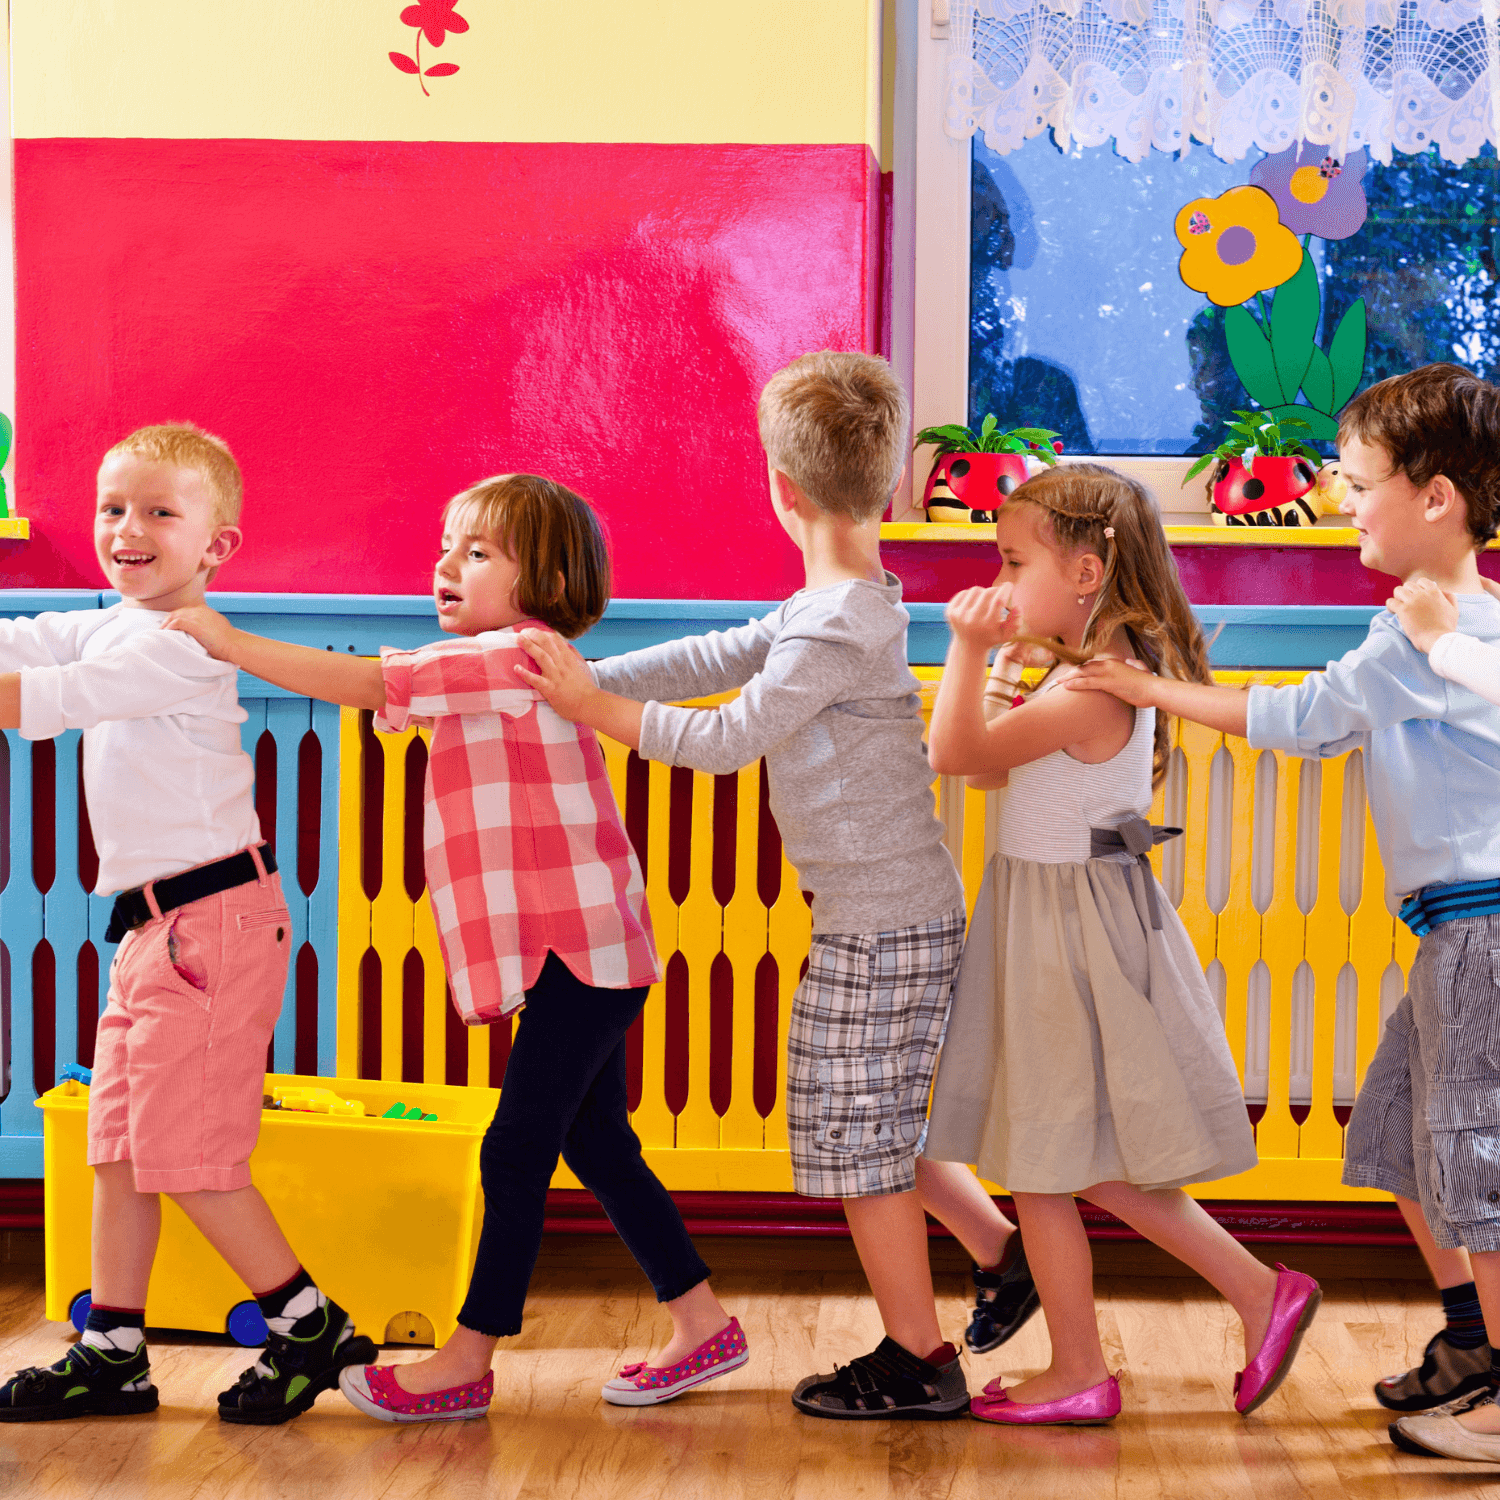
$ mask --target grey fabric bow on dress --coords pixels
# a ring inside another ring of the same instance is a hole
[[[1156,845],[1182,834],[1183,829],[1151,824],[1137,815],[1114,828],[1091,828],[1091,857],[1101,857],[1124,849],[1134,857],[1142,870],[1148,909],[1153,930],[1163,930],[1154,874],[1149,861],[1149,851]]]

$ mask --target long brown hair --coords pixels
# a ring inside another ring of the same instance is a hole
[[[1057,641],[1021,638],[1075,664],[1089,659],[1120,629],[1125,629],[1133,655],[1158,675],[1205,684],[1213,683],[1204,636],[1186,597],[1153,501],[1141,484],[1109,468],[1091,463],[1068,463],[1051,468],[1024,483],[1006,500],[1006,508],[1029,504],[1041,510],[1055,548],[1066,556],[1088,551],[1101,558],[1105,571],[1078,652]],[[1165,776],[1170,753],[1170,729],[1167,717],[1158,713],[1155,723],[1153,785]]]

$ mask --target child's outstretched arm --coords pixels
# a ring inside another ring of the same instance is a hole
[[[216,659],[229,662],[248,673],[295,693],[344,706],[382,710],[387,702],[381,662],[268,639],[235,628],[225,617],[204,604],[173,611],[163,628],[182,631],[198,641]]]
[[[1458,632],[1458,614],[1456,602],[1432,581],[1423,579],[1400,585],[1387,604],[1398,619],[1408,639],[1419,650],[1428,654],[1432,670],[1442,677],[1472,691],[1492,703],[1500,704],[1500,646]],[[1497,593],[1490,580],[1484,580],[1487,592]]]
[[[1419,651],[1430,653],[1436,642],[1444,635],[1458,631],[1458,612],[1456,602],[1431,579],[1417,579],[1397,587],[1387,606],[1396,616],[1406,636]]]
[[[1247,729],[1248,695],[1241,690],[1159,678],[1140,665],[1113,659],[1096,659],[1083,665],[1066,686],[1073,691],[1103,690],[1136,707],[1145,706],[1224,732],[1243,737]]]
[[[529,629],[521,632],[519,639],[535,663],[535,671],[516,665],[515,674],[535,688],[559,715],[571,721],[583,724],[639,752],[644,704],[600,689],[579,653],[567,640],[553,633]]]
[[[1000,774],[1063,748],[1083,759],[1107,758],[1129,738],[1130,720],[1118,707],[1054,692],[986,719],[984,694],[988,650],[1014,636],[1019,621],[1009,608],[1010,587],[966,589],[951,601],[945,614],[953,635],[929,731],[929,762],[938,775],[965,775],[978,790],[1000,785]]]

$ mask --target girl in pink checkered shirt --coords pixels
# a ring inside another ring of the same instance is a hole
[[[497,1338],[516,1334],[541,1238],[545,1195],[559,1156],[600,1201],[673,1318],[673,1338],[655,1364],[631,1364],[603,1387],[603,1399],[617,1405],[656,1405],[738,1367],[749,1358],[744,1333],[721,1307],[671,1197],[645,1162],[628,1118],[625,1038],[659,972],[639,863],[624,830],[594,731],[562,719],[515,672],[532,664],[516,638],[519,628],[539,626],[575,638],[601,618],[609,594],[609,560],[597,519],[582,498],[543,477],[513,474],[485,481],[449,501],[433,586],[440,627],[452,638],[414,651],[384,650],[378,662],[269,640],[236,629],[205,605],[178,612],[167,623],[193,635],[215,656],[296,693],[377,712],[376,727],[395,732],[417,723],[431,729],[424,840],[427,881],[454,1003],[468,1024],[485,1024],[521,1011],[497,1109],[480,1151],[486,1210],[475,1268],[456,1332],[432,1357],[410,1365],[350,1367],[340,1385],[353,1405],[382,1421],[407,1422],[483,1417],[493,1396],[492,1357]]]

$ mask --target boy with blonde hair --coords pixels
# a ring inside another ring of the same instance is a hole
[[[958,1353],[939,1331],[928,1262],[924,1206],[952,1225],[983,1266],[999,1262],[1010,1229],[967,1168],[921,1161],[929,1093],[966,926],[963,894],[935,813],[916,682],[908,666],[900,583],[879,562],[879,524],[905,465],[909,415],[905,395],[886,362],[869,355],[823,351],[803,356],[771,378],[758,404],[773,512],[802,554],[807,585],[763,620],[585,666],[570,647],[539,633],[522,636],[539,665],[528,677],[559,712],[663,762],[723,775],[766,757],[771,805],[789,858],[812,897],[813,935],[808,971],[793,1000],[785,1098],[795,1187],[803,1194],[840,1197],[888,1334],[876,1351],[798,1385],[793,1402],[810,1415],[843,1419],[960,1417],[969,1409]],[[742,688],[738,699],[712,711],[672,707],[671,700]]]
[[[0,1387],[0,1422],[146,1413],[159,1405],[144,1340],[144,1308],[160,1227],[160,1193],[168,1193],[252,1290],[270,1329],[265,1353],[218,1402],[221,1419],[260,1425],[281,1423],[307,1409],[346,1364],[373,1360],[374,1348],[306,1275],[249,1175],[248,1160],[258,1135],[267,1050],[286,986],[290,924],[271,851],[263,847],[253,801],[254,767],[241,746],[235,667],[212,660],[189,636],[161,629],[171,610],[203,601],[206,584],[240,546],[240,468],[222,441],[186,423],[140,428],[108,451],[98,472],[94,533],[98,563],[123,600],[112,607],[0,622],[0,725],[35,741],[82,728],[84,788],[99,858],[98,894],[117,897],[105,941],[119,944],[97,1033],[88,1125],[88,1161],[95,1170],[90,1313],[81,1338],[56,1365],[23,1370]]]
[[[1394,1442],[1411,1450],[1500,1464],[1500,1410],[1492,1400],[1500,1372],[1500,1145],[1500,824],[1500,714],[1450,666],[1429,659],[1393,613],[1377,614],[1364,643],[1297,686],[1237,690],[1162,680],[1117,662],[1090,662],[1069,688],[1103,688],[1132,704],[1150,706],[1247,738],[1252,747],[1327,757],[1362,748],[1370,809],[1390,886],[1405,895],[1399,915],[1420,939],[1406,994],[1392,1013],[1362,1084],[1348,1128],[1343,1182],[1392,1192],[1441,1292],[1449,1324],[1427,1346],[1422,1364],[1375,1386],[1380,1404],[1405,1414],[1390,1426]],[[1478,574],[1477,554],[1500,528],[1500,390],[1454,364],[1434,364],[1381,382],[1356,396],[1340,415],[1340,464],[1351,488],[1341,508],[1358,530],[1362,565],[1402,579],[1401,601],[1426,597],[1429,582],[1457,604],[1448,626],[1481,643],[1500,642],[1500,606]]]

